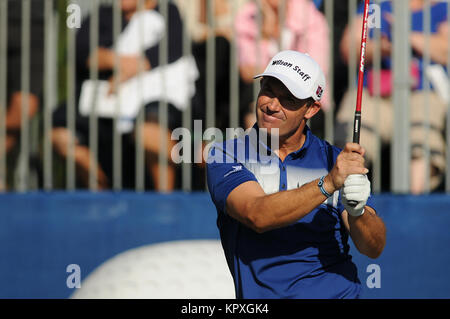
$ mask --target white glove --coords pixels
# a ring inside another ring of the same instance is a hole
[[[342,202],[345,208],[349,214],[356,217],[361,216],[364,212],[364,208],[368,199],[370,195],[371,190],[370,183],[366,175],[357,174],[353,174],[348,176],[345,181],[342,190]],[[350,206],[349,201],[357,202],[357,206]]]

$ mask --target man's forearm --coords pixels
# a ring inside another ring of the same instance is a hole
[[[355,245],[359,252],[373,259],[377,258],[383,250],[386,238],[386,232],[384,224],[380,217],[376,215],[376,212],[370,207],[366,205],[364,214],[360,216],[356,217],[348,215],[350,234]]]
[[[430,35],[429,40],[429,49],[428,51],[430,55],[431,60],[437,63],[444,65],[447,63],[448,53],[448,40],[441,35]],[[410,37],[411,39],[411,44],[414,50],[416,50],[419,54],[424,55],[427,42],[426,36],[422,33],[418,32],[413,32]]]
[[[318,178],[296,189],[267,195],[256,180],[243,183],[235,188],[228,196],[226,203],[226,210],[230,216],[256,231],[261,232],[289,225],[302,218],[312,211],[326,200],[327,196],[322,193],[334,194],[337,190],[341,189],[347,177],[353,174],[368,174],[368,169],[364,167],[364,150],[359,144],[353,143],[347,143],[345,147],[337,157],[335,164],[331,171],[325,177],[323,186],[324,192],[318,187]]]
[[[272,194],[259,197],[249,206],[250,211],[249,217],[253,226],[252,228],[259,232],[262,232],[286,226],[291,224],[305,216],[325,201],[328,198],[322,194],[318,186],[318,179],[292,190],[279,192]]]
[[[98,70],[102,71],[105,70],[111,70],[114,68],[115,60],[115,54],[113,50],[106,48],[100,47],[100,48],[90,56],[89,57],[87,61],[87,66],[90,67],[91,63],[93,63],[95,58],[96,60],[97,58],[98,66]]]

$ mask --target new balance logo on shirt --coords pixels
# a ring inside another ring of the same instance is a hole
[[[236,166],[232,166],[233,170],[232,170],[224,175],[224,178],[231,174],[242,170],[242,166],[240,165]]]

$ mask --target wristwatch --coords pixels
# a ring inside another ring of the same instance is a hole
[[[324,184],[324,180],[325,176],[323,176],[319,179],[318,186],[322,194],[326,196],[328,198],[332,196],[332,194],[328,193],[323,186]]]

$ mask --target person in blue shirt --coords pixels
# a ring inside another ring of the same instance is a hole
[[[280,52],[274,56],[263,73],[254,78],[261,78],[261,86],[256,105],[257,122],[254,127],[233,139],[215,143],[211,147],[207,163],[207,178],[210,195],[217,209],[217,222],[226,259],[233,278],[237,298],[358,298],[361,287],[356,268],[349,254],[348,235],[360,252],[375,259],[381,254],[385,244],[385,225],[372,206],[370,198],[370,183],[365,175],[368,171],[364,166],[364,148],[355,143],[347,143],[343,151],[314,135],[305,123],[321,109],[320,100],[325,89],[325,77],[318,64],[309,55],[289,50]]]
[[[410,34],[411,54],[410,76],[411,82],[410,105],[410,134],[409,138],[411,143],[410,192],[414,194],[419,194],[427,191],[425,187],[426,171],[429,172],[431,192],[437,190],[442,185],[446,167],[445,156],[446,143],[444,139],[445,133],[445,123],[447,104],[443,95],[437,90],[440,80],[438,74],[447,77],[445,67],[447,63],[449,42],[448,33],[448,3],[439,1],[431,1],[430,8],[430,22],[429,51],[431,68],[426,65],[424,59],[427,41],[424,31],[425,11],[425,0],[413,0],[409,2],[411,14],[411,30]],[[366,70],[364,78],[363,103],[364,114],[362,119],[361,138],[364,142],[368,164],[373,163],[377,152],[377,130],[379,133],[382,147],[388,147],[391,142],[395,120],[392,97],[393,91],[393,80],[391,55],[393,47],[393,37],[392,28],[395,23],[392,1],[382,1],[379,5],[378,27],[380,28],[380,42],[381,70],[379,74],[378,90],[375,82],[377,78],[373,69],[373,61],[375,50],[374,28],[370,28],[366,48]],[[352,133],[354,113],[356,98],[356,89],[349,89],[344,96],[340,104],[337,115],[336,134],[336,146],[342,146]],[[357,15],[344,31],[340,47],[342,57],[344,61],[349,62],[351,54],[350,47],[355,48],[354,57],[359,58],[363,17],[363,4],[360,4]],[[429,143],[430,155],[430,168],[426,168],[424,148],[425,143]],[[429,134],[427,130],[426,107],[429,113]],[[429,80],[431,90],[427,93],[427,83],[425,79]],[[382,119],[377,120],[377,112],[383,115]],[[444,86],[444,92],[449,89]]]

